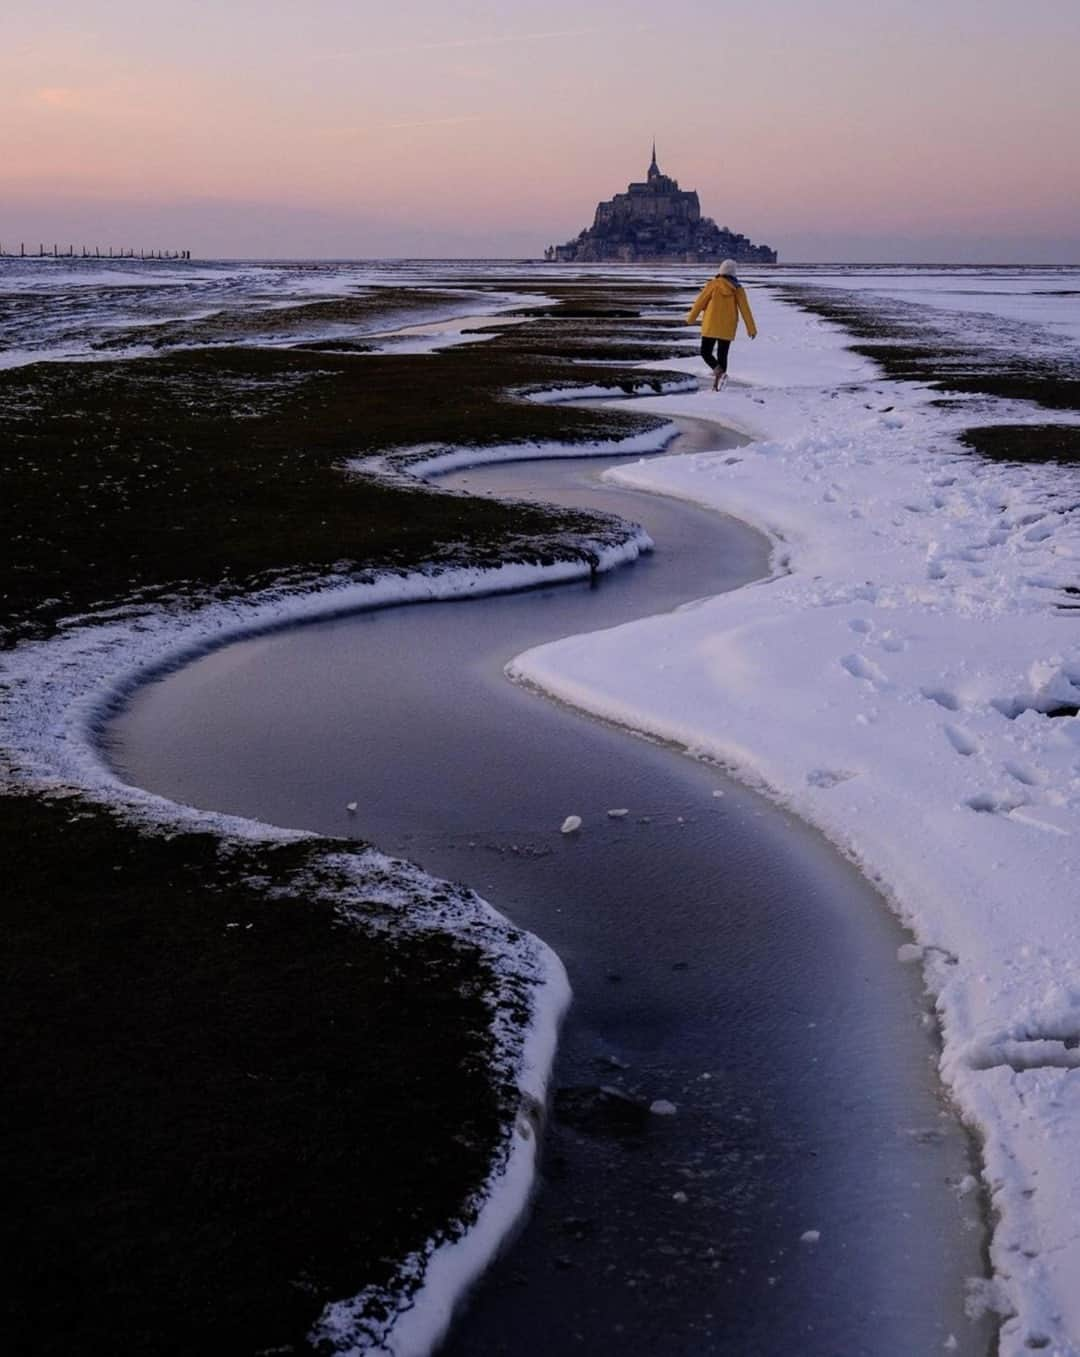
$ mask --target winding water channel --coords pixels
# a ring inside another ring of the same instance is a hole
[[[964,1278],[985,1271],[977,1198],[954,1190],[972,1168],[972,1146],[941,1100],[934,1034],[916,971],[895,959],[904,935],[870,885],[813,831],[705,764],[584,717],[507,683],[502,669],[511,656],[548,639],[623,622],[758,579],[766,572],[766,543],[746,527],[701,509],[603,483],[604,459],[490,466],[444,478],[452,488],[608,510],[644,524],[658,545],[654,554],[597,581],[493,598],[386,609],[282,631],[227,646],[140,689],[105,733],[110,760],[127,780],[180,801],[338,835],[353,832],[440,875],[464,881],[555,948],[568,967],[575,998],[562,1035],[533,1213],[470,1301],[443,1351],[452,1354],[622,1353],[909,1357],[939,1352],[986,1353],[991,1331],[963,1317]],[[673,451],[724,446],[717,430],[685,420]],[[582,833],[563,837],[558,826],[570,812],[584,817]],[[647,1112],[658,1098],[676,1105],[674,1116]]]

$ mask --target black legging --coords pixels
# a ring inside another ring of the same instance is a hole
[[[713,369],[719,368],[722,372],[726,372],[730,340],[702,336],[700,352],[702,357],[708,366]]]

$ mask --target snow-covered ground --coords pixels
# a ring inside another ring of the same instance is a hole
[[[962,450],[953,436],[968,423],[1080,423],[1080,417],[999,400],[934,408],[932,390],[883,379],[873,364],[846,351],[842,331],[758,289],[752,295],[762,337],[733,345],[729,389],[635,399],[628,408],[715,420],[753,440],[739,450],[647,460],[606,473],[621,483],[692,500],[755,523],[775,540],[773,579],[651,619],[551,644],[517,657],[511,674],[592,712],[686,746],[766,789],[824,832],[863,868],[915,934],[899,961],[922,963],[942,1019],[944,1077],[965,1117],[978,1129],[995,1216],[992,1240],[993,1287],[976,1298],[1006,1314],[1001,1351],[1080,1355],[1080,830],[1080,718],[1060,713],[1080,703],[1080,612],[1068,610],[1080,578],[1080,469],[992,464]],[[916,298],[966,319],[944,274],[941,299],[922,281]],[[1015,315],[1017,286],[1009,282],[995,308],[971,302],[973,326],[987,313]],[[1058,348],[1069,341],[1056,296],[1046,298]],[[1022,306],[1027,323],[1040,319],[1029,286]],[[700,370],[696,359],[663,366]]]
[[[961,313],[952,317],[952,323],[962,326],[977,316],[988,316],[1038,325],[1042,343],[1056,339],[1064,343],[1080,340],[1080,275],[1075,267],[1047,267],[1035,269],[984,268],[952,269],[931,267],[833,270],[821,267],[802,273],[796,267],[782,271],[784,280],[811,283],[815,286],[837,287],[860,294],[917,304],[947,315],[936,320],[949,319],[949,313]]]
[[[160,351],[146,341],[146,328],[160,326],[165,339],[170,323],[216,317],[251,323],[236,329],[230,341],[272,346],[373,337],[384,352],[430,352],[465,341],[452,319],[475,325],[508,308],[541,304],[549,299],[540,293],[479,291],[467,282],[472,273],[484,277],[491,267],[457,271],[456,280],[447,284],[447,271],[427,264],[324,262],[298,265],[252,261],[159,261],[0,257],[0,370],[44,360],[93,362],[111,359],[156,356]],[[454,298],[422,300],[414,306],[364,315],[362,303],[349,323],[308,315],[311,303],[376,299],[382,289],[414,287],[452,288]],[[208,341],[187,341],[179,336],[169,348],[204,347]],[[217,343],[230,342],[228,327],[223,324]]]
[[[714,757],[782,799],[855,858],[912,928],[916,941],[899,960],[922,962],[942,1013],[945,1080],[984,1141],[985,1172],[997,1213],[992,1246],[996,1285],[980,1299],[1008,1313],[1001,1352],[1080,1356],[1080,1168],[1073,1146],[1080,1128],[1080,718],[1047,713],[1080,704],[1080,613],[1061,608],[1080,581],[1080,471],[1055,467],[991,465],[963,451],[953,436],[970,422],[1080,423],[1080,418],[985,398],[936,410],[925,387],[884,381],[871,363],[846,352],[841,332],[758,289],[753,295],[762,337],[733,347],[734,384],[723,393],[687,392],[635,399],[628,408],[716,420],[751,439],[744,449],[642,461],[607,473],[629,484],[698,501],[754,523],[774,537],[776,574],[770,581],[625,627],[560,642],[518,658],[513,671],[577,704]],[[75,787],[163,824],[191,818],[227,834],[277,834],[268,827],[186,810],[123,785],[102,765],[93,728],[109,702],[151,668],[260,628],[364,606],[517,587],[588,571],[582,563],[351,581],[332,580],[183,614],[133,609],[3,656],[6,693],[0,735],[25,780],[43,790]],[[487,1205],[476,1229],[440,1251],[438,1264],[407,1260],[428,1284],[407,1323],[419,1322],[406,1350],[435,1341],[453,1297],[507,1228],[527,1189],[534,1152],[523,1122],[486,1188]],[[541,1094],[565,983],[557,962],[533,939],[509,943],[500,919],[473,897],[461,895],[445,924],[479,935],[536,993],[532,1032],[505,1035],[504,1058],[527,1099]],[[976,300],[974,286],[895,271],[877,281],[865,271],[805,280],[896,293],[985,334],[986,319],[1039,326],[1057,351],[1072,343],[1074,321],[1049,282],[1044,308],[1027,280],[994,279],[1002,301]],[[436,282],[436,270],[411,267],[372,273],[326,270],[309,287],[337,292],[348,282]],[[416,892],[441,888],[375,856],[356,866],[356,897],[367,898],[391,869]],[[356,1301],[327,1312],[323,1332],[339,1345],[367,1342]],[[602,567],[633,556],[644,541],[598,547]],[[66,342],[59,334],[38,348],[60,357]],[[86,311],[115,317],[98,297],[87,297]],[[415,340],[437,348],[453,326]],[[429,470],[458,449],[429,449]],[[697,358],[659,364],[697,374]],[[691,287],[693,271],[656,271]],[[246,294],[253,278],[237,268],[236,289]],[[530,267],[527,282],[542,287],[545,270]],[[662,431],[631,447],[658,447]],[[284,268],[279,299],[293,296]]]

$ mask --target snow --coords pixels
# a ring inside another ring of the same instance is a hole
[[[380,341],[376,348],[377,352],[403,354],[430,354],[461,345],[485,341],[493,337],[498,331],[483,332],[484,327],[499,319],[500,328],[523,323],[528,319],[525,315],[502,316],[498,314],[512,308],[517,311],[527,306],[538,306],[550,301],[544,294],[501,293],[484,300],[481,294],[468,294],[469,314],[461,314],[460,303],[452,314],[413,324],[405,324],[393,329],[383,324],[371,337]]]
[[[362,474],[400,475],[403,471],[410,476],[433,478],[455,470],[501,462],[610,456],[619,456],[628,452],[660,453],[678,434],[678,427],[671,422],[637,434],[609,439],[599,439],[568,443],[553,441],[522,441],[517,443],[467,447],[451,447],[444,444],[419,445],[397,450],[393,460],[369,457],[346,462],[348,468]]]
[[[420,1282],[414,1291],[389,1296],[375,1288],[325,1308],[310,1337],[313,1342],[345,1357],[382,1353],[390,1357],[422,1357],[433,1350],[448,1328],[457,1302],[479,1278],[527,1206],[535,1175],[538,1144],[548,1076],[554,1060],[559,1022],[571,998],[563,963],[546,946],[527,934],[514,949],[503,940],[502,972],[511,979],[525,980],[533,1000],[533,1014],[520,1055],[516,1049],[521,1036],[504,1015],[496,1020],[496,1047],[505,1062],[507,1050],[516,1056],[512,1072],[521,1096],[520,1110],[510,1134],[508,1151],[474,1201],[475,1217],[456,1239],[430,1241],[427,1250],[405,1261],[403,1271]],[[472,906],[486,911],[502,926],[507,921],[470,894]],[[409,869],[421,891],[429,887],[430,879],[416,869]],[[406,864],[387,861],[399,879]]]
[[[952,323],[963,325],[966,317],[993,317],[1010,321],[1033,322],[1044,330],[1043,339],[1080,340],[1080,280],[1074,267],[1050,267],[1022,270],[998,268],[943,269],[928,267],[919,269],[860,269],[836,271],[818,268],[801,275],[797,269],[784,271],[784,281],[807,282],[917,304],[947,313],[963,313],[952,317]]]
[[[620,393],[619,389],[609,386],[579,384],[575,387],[549,388],[545,390],[527,393],[527,398],[535,403],[552,404],[617,397]],[[675,380],[668,379],[661,382],[661,389],[664,393],[691,391],[697,390],[698,384],[691,376]],[[651,390],[653,383],[658,379],[654,378],[635,384],[638,392]]]
[[[758,289],[753,298],[762,338],[735,342],[727,391],[633,399],[628,408],[708,418],[753,440],[740,449],[662,458],[608,470],[618,483],[691,500],[755,524],[775,543],[770,580],[618,628],[548,644],[515,659],[510,674],[581,708],[716,761],[775,797],[821,830],[861,867],[912,931],[943,1026],[942,1075],[963,1115],[978,1129],[995,1220],[991,1245],[996,1308],[1005,1314],[1001,1353],[1020,1354],[1033,1336],[1060,1354],[1080,1355],[1080,1158],[1080,763],[1080,718],[1047,714],[1080,703],[1080,630],[1064,587],[1075,587],[1080,563],[1080,473],[1072,467],[995,465],[963,451],[954,436],[968,423],[1079,423],[1078,416],[987,398],[941,410],[923,385],[885,381],[871,362],[846,352],[842,332]]]
[[[376,352],[428,353],[485,338],[465,331],[491,322],[500,312],[550,303],[548,295],[519,288],[478,290],[463,279],[447,281],[446,272],[416,265],[331,263],[297,266],[251,261],[210,261],[202,262],[0,257],[0,294],[17,302],[0,319],[0,370],[40,361],[98,362],[126,358],[159,356],[161,351],[143,342],[114,349],[126,330],[258,309],[267,318],[262,333],[248,332],[246,342],[275,348],[369,338]],[[418,307],[364,317],[362,309],[350,323],[314,319],[309,329],[296,328],[306,312],[288,313],[318,300],[349,299],[411,284],[432,286],[455,295]],[[207,347],[206,342],[169,344],[171,351]],[[285,329],[274,329],[277,315]],[[108,347],[96,347],[103,339],[111,341]]]

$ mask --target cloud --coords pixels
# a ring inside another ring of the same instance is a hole
[[[50,108],[64,110],[75,110],[84,106],[84,97],[81,91],[68,87],[42,87],[34,92],[33,100],[36,104]]]

